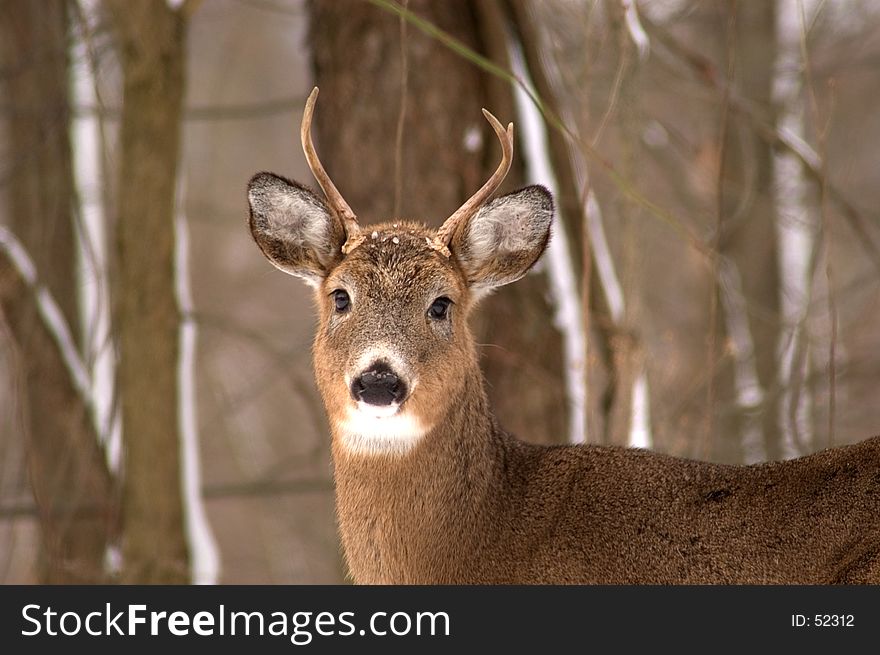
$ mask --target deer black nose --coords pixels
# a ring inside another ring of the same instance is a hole
[[[379,362],[368,369],[352,381],[350,390],[353,398],[357,401],[362,401],[368,404],[382,406],[399,403],[406,397],[407,391],[406,383],[397,376],[387,364]]]

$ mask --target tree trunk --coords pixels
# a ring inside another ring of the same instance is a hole
[[[400,197],[398,217],[420,219],[436,227],[482,184],[500,160],[500,151],[494,135],[478,109],[488,107],[504,122],[514,119],[511,89],[411,25],[406,26],[407,79],[406,110],[400,156],[402,175],[399,195],[395,188],[396,135],[402,86],[399,18],[366,2],[314,0],[310,3],[311,41],[316,80],[322,91],[315,121],[317,148],[334,181],[364,223],[395,217],[395,195]],[[552,312],[546,300],[545,274],[531,275],[486,300],[477,313],[475,328],[483,345],[483,365],[493,406],[504,428],[532,441],[557,442],[566,440],[566,409],[559,334],[552,324]],[[481,2],[412,0],[409,9],[482,54],[507,68],[503,12],[496,2]],[[522,168],[516,162],[502,192],[522,184]]]
[[[56,345],[38,313],[33,293],[9,260],[4,258],[0,268],[1,304],[17,349],[21,374],[29,475],[40,516],[41,547],[39,577],[43,583],[97,583],[106,579],[104,567],[106,549],[114,527],[115,493],[89,410],[74,386]],[[9,228],[23,244],[36,266],[37,275],[56,301],[72,334],[78,329],[75,240],[71,210],[75,201],[69,133],[68,78],[68,19],[64,0],[5,2],[0,8],[0,44],[8,115],[9,161],[5,183],[8,200]]]
[[[587,360],[585,376],[587,399],[586,441],[610,443],[609,417],[615,404],[614,383],[619,376],[615,375],[612,343],[617,335],[592,252],[585,221],[585,210],[590,180],[576,169],[576,162],[583,156],[561,131],[549,127],[547,132],[550,161],[557,184],[555,230],[564,229],[568,238],[571,260],[579,282],[587,334]],[[567,115],[561,111],[563,103],[557,96],[563,93],[555,60],[546,56],[547,43],[542,42],[543,9],[538,5],[526,0],[507,0],[507,10],[522,48],[523,56],[537,92],[551,113],[567,121],[575,120],[574,113]]]
[[[153,0],[107,0],[121,60],[124,90],[120,140],[120,173],[117,196],[115,308],[120,350],[119,377],[124,447],[123,526],[123,580],[132,583],[184,583],[190,579],[182,497],[177,379],[179,314],[174,287],[174,228],[175,187],[180,145],[180,123],[184,88],[185,14]]]
[[[609,341],[611,377],[607,393],[607,412],[605,442],[620,445],[629,445],[633,416],[635,383],[643,369],[640,327],[640,297],[641,281],[640,258],[636,254],[641,246],[637,229],[638,221],[643,218],[637,205],[621,193],[617,193],[611,206],[606,205],[612,218],[618,244],[616,255],[624,305],[620,316],[611,317],[615,324]],[[626,28],[623,4],[615,0],[606,3],[611,34],[619,61],[619,98],[615,118],[619,151],[618,172],[631,183],[639,187],[639,169],[641,134],[643,127],[640,123],[638,101],[639,79],[639,64],[631,37]]]
[[[776,459],[781,455],[776,386],[780,324],[780,285],[772,147],[738,116],[729,112],[723,152],[720,207],[721,215],[719,251],[733,263],[740,279],[747,327],[753,349],[753,353],[739,353],[746,358],[744,365],[754,371],[763,400],[752,407],[741,407],[743,430],[752,430],[758,438],[759,452],[750,454],[753,459]],[[775,124],[772,96],[773,64],[776,58],[775,3],[761,2],[737,2],[728,9],[734,13],[734,87],[739,95],[752,105],[770,125]],[[727,13],[720,19],[728,24]],[[728,340],[734,336],[728,331]]]

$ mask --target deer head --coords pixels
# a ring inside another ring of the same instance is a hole
[[[255,241],[271,263],[288,274],[300,277],[314,287],[319,323],[314,343],[313,364],[335,438],[350,451],[365,453],[406,453],[438,424],[461,391],[467,375],[479,375],[474,342],[467,324],[469,313],[480,298],[493,289],[521,278],[536,262],[548,243],[553,207],[551,196],[542,186],[532,186],[489,201],[510,169],[513,152],[513,124],[505,129],[490,112],[482,110],[502,145],[502,161],[491,178],[435,231],[418,222],[395,220],[363,229],[322,165],[311,140],[311,122],[318,91],[315,87],[307,102],[301,129],[302,145],[311,169],[326,198],[297,183],[271,173],[259,173],[249,182],[250,228]]]

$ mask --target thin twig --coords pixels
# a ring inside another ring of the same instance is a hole
[[[833,79],[831,85],[831,106],[828,111],[826,121],[822,122],[819,104],[816,92],[807,42],[807,33],[806,18],[803,4],[799,2],[801,30],[800,45],[804,67],[804,71],[814,123],[817,127],[818,155],[822,181],[819,188],[820,221],[825,235],[825,271],[828,288],[828,311],[831,327],[828,370],[829,382],[829,398],[827,448],[834,444],[834,431],[836,408],[836,350],[838,334],[838,322],[834,284],[833,255],[833,224],[832,217],[828,209],[827,143],[833,115]]]
[[[829,346],[829,403],[827,447],[833,446],[834,442],[836,411],[836,348],[838,336],[838,321],[833,262],[833,216],[828,210],[827,182],[820,186],[820,207],[821,223],[826,234],[825,242],[826,246],[825,270],[828,288],[828,311],[831,324],[831,330]],[[828,120],[820,135],[820,151],[824,169],[827,161],[826,156],[827,138],[831,123],[833,111],[829,110]],[[826,181],[828,176],[822,176]]]
[[[617,67],[612,87],[607,106],[604,112],[591,142],[591,147],[597,147],[610,119],[614,112],[618,102],[620,91],[628,64],[628,57],[622,56]]]
[[[735,73],[735,27],[736,15],[735,8],[730,8],[727,30],[727,82],[723,88],[720,106],[716,174],[716,224],[711,247],[714,252],[719,252],[724,226],[724,184],[727,142],[730,113],[730,91]],[[703,436],[702,457],[707,460],[711,454],[716,396],[716,354],[719,325],[719,295],[722,291],[719,281],[719,263],[716,257],[710,261],[710,293],[709,340],[707,358],[707,388],[705,426]]]
[[[403,168],[403,142],[404,128],[407,109],[408,79],[408,45],[407,22],[401,14],[399,22],[401,69],[401,81],[398,119],[396,129],[395,152],[395,191],[393,217],[400,217],[402,200],[403,186],[402,174]],[[404,9],[408,8],[409,0],[403,0],[402,5]]]
[[[222,414],[236,410],[236,406],[257,396],[273,382],[272,376],[280,372],[293,391],[297,393],[305,406],[311,422],[317,435],[325,435],[326,429],[322,409],[319,402],[315,400],[309,386],[293,371],[288,366],[303,350],[302,344],[296,344],[288,351],[277,347],[263,334],[219,317],[204,313],[193,313],[183,316],[188,320],[194,320],[202,328],[212,329],[238,337],[258,347],[272,363],[262,374],[263,382],[250,388],[246,395],[237,397],[224,407]],[[215,415],[206,419],[205,424],[209,425],[221,417]]]

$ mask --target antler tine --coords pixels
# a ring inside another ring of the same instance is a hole
[[[347,239],[341,251],[346,254],[359,243],[360,228],[356,215],[338,190],[321,163],[314,146],[311,134],[311,124],[319,89],[315,86],[307,100],[301,126],[301,139],[303,150],[312,173],[323,191],[331,208],[342,222]]]
[[[449,253],[448,246],[458,226],[472,216],[489,198],[496,191],[503,181],[511,168],[513,157],[513,123],[509,123],[506,130],[494,115],[484,108],[482,112],[494,130],[501,144],[502,150],[502,159],[496,171],[482,187],[446,220],[439,230],[434,242],[434,247],[448,257]]]

